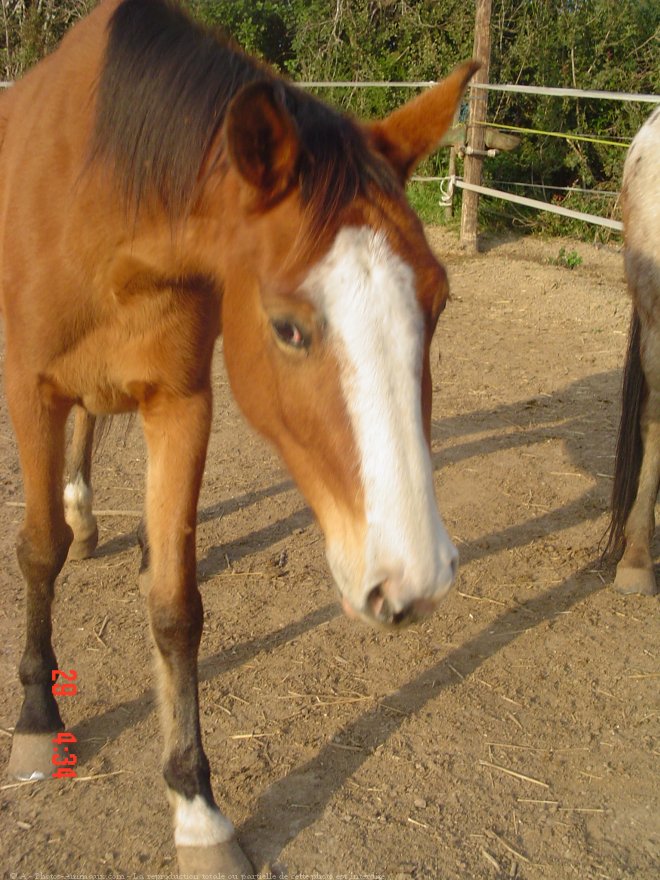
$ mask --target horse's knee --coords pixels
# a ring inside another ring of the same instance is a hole
[[[73,539],[73,532],[69,525],[63,521],[59,526],[51,529],[46,536],[37,536],[34,531],[25,526],[20,530],[16,540],[16,553],[21,571],[28,584],[48,584],[52,596],[53,582],[63,567],[70,546]]]
[[[157,646],[163,657],[196,655],[200,640],[203,626],[203,607],[200,593],[196,588],[187,591],[182,595],[171,596],[161,583],[152,583],[147,600],[152,633]]]

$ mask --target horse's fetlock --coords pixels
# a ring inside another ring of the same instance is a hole
[[[66,522],[73,532],[73,540],[69,549],[69,559],[83,559],[92,556],[98,542],[98,525],[96,516],[92,513],[92,492],[79,475],[74,482],[67,484],[64,491],[64,514]]]
[[[200,794],[211,805],[215,806],[210,785],[210,766],[207,758],[202,748],[196,745],[191,745],[185,748],[176,750],[169,754],[163,768],[163,776],[169,788],[190,800]]]
[[[621,567],[636,569],[653,571],[653,560],[650,553],[648,539],[646,543],[635,541],[627,541],[625,549],[620,563]]]
[[[19,665],[19,678],[24,687],[32,685],[39,685],[51,687],[52,683],[52,671],[57,669],[57,661],[54,653],[51,649],[47,654],[39,654],[35,652],[26,650],[21,659]]]
[[[50,683],[32,683],[24,686],[25,690],[25,697],[15,729],[18,732],[37,734],[53,732],[63,729],[64,727],[57,703],[52,694]]]

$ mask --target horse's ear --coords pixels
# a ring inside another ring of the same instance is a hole
[[[263,81],[250,84],[241,89],[233,99],[228,109],[225,124],[226,144],[230,160],[243,179],[267,198],[271,199],[283,193],[291,183],[295,170],[300,148],[295,122],[286,107],[283,89],[275,83]]]
[[[403,181],[407,179],[421,160],[440,144],[442,137],[451,125],[468,82],[481,65],[475,61],[467,61],[460,65],[445,79],[401,107],[384,119],[367,125],[376,147],[387,158]]]

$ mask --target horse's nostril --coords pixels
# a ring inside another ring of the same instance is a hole
[[[387,604],[387,600],[383,590],[383,584],[379,584],[372,588],[367,597],[367,605],[375,617],[380,619],[383,615],[383,613]]]
[[[392,624],[397,626],[405,622],[408,617],[410,613],[410,608],[406,608],[392,615]]]
[[[395,613],[385,590],[385,584],[381,583],[373,588],[369,593],[367,599],[367,605],[374,619],[383,624],[392,626],[397,626],[406,622],[409,617],[411,610],[410,605]]]

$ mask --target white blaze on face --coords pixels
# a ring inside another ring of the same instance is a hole
[[[396,582],[396,610],[407,606],[413,599],[439,599],[451,586],[456,552],[448,537],[437,511],[429,452],[423,430],[421,404],[421,380],[424,330],[423,317],[416,295],[414,272],[390,247],[384,235],[368,227],[346,227],[339,232],[329,253],[314,269],[305,285],[327,323],[328,342],[334,347],[341,370],[341,383],[358,451],[364,493],[367,531],[362,560],[351,559],[339,542],[329,535],[328,559],[338,586],[356,610],[362,611],[370,590],[384,581]]]

